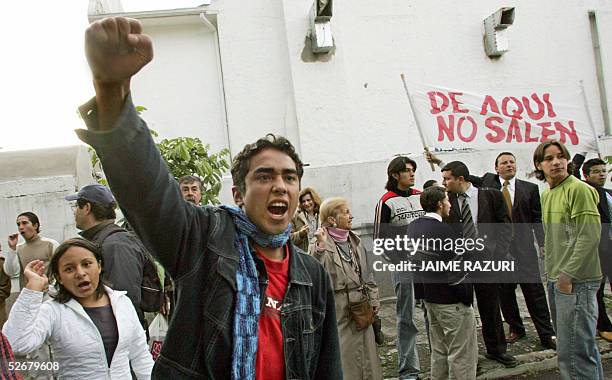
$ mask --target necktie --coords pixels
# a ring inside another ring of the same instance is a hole
[[[508,187],[509,187],[509,181],[505,179],[502,190],[503,196],[508,210],[508,214],[512,219],[512,202],[510,194]]]
[[[463,238],[476,238],[477,234],[475,226],[473,220],[470,207],[467,198],[467,194],[460,194],[460,197],[464,200],[461,209],[461,216],[463,227]]]

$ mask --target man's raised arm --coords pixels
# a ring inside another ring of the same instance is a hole
[[[208,220],[213,211],[198,208],[184,201],[177,184],[162,158],[144,121],[138,115],[132,103],[130,93],[130,79],[153,58],[152,39],[140,33],[142,29],[139,21],[118,17],[105,19],[92,24],[86,31],[85,50],[92,72],[96,97],[79,108],[88,130],[76,130],[78,137],[94,148],[99,156],[111,189],[126,218],[152,254],[156,256],[175,280],[194,267],[207,234]]]

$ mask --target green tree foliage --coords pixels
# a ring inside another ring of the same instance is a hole
[[[229,149],[223,149],[217,153],[210,153],[210,144],[203,144],[199,138],[185,137],[178,137],[170,139],[164,139],[156,144],[163,158],[175,179],[179,178],[186,175],[194,175],[199,177],[202,181],[202,204],[220,204],[218,197],[221,187],[221,181],[223,173],[229,169]],[[91,160],[95,177],[100,184],[108,185],[107,181],[99,170],[102,169],[99,158],[94,150],[90,147]],[[137,106],[136,109],[139,114],[147,109],[142,106]],[[154,138],[158,138],[158,133],[150,128],[150,132]]]
[[[224,149],[217,153],[210,153],[210,144],[204,145],[199,138],[185,137],[179,137],[171,139],[164,139],[157,145],[173,176],[177,179],[186,175],[197,175],[202,181],[202,204],[219,204],[218,196],[221,188],[221,179],[223,174],[229,167],[229,162],[225,159],[229,157],[229,151]]]

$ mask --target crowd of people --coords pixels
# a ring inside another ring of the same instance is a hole
[[[42,377],[142,379],[195,378],[268,379],[383,379],[382,369],[376,346],[384,341],[379,319],[379,292],[364,244],[354,229],[349,199],[330,196],[323,200],[312,187],[302,187],[303,165],[290,140],[270,134],[244,147],[234,158],[231,166],[233,205],[201,205],[203,183],[194,175],[174,180],[158,152],[146,125],[135,110],[130,95],[130,79],[153,58],[152,43],[138,21],[119,17],[92,22],[86,33],[86,51],[94,81],[95,97],[79,109],[88,129],[77,130],[78,137],[96,150],[111,186],[87,185],[68,197],[80,236],[59,243],[40,235],[41,220],[33,212],[22,212],[16,219],[18,233],[9,236],[0,278],[0,298],[9,294],[2,286],[10,276],[19,276],[20,292],[16,300],[5,297],[8,316],[2,330],[17,359],[57,364]],[[612,278],[611,191],[604,188],[608,172],[604,161],[579,155],[573,159],[561,141],[543,141],[533,153],[534,174],[549,186],[541,195],[537,185],[517,178],[516,156],[511,152],[500,152],[494,163],[495,172],[476,177],[462,161],[443,162],[432,153],[425,153],[429,163],[440,165],[440,178],[423,183],[423,191],[415,189],[416,162],[409,157],[396,157],[388,164],[386,190],[374,208],[374,239],[397,241],[397,236],[437,241],[482,240],[482,249],[461,253],[442,244],[415,248],[411,256],[399,247],[385,248],[384,258],[393,264],[408,260],[412,264],[512,261],[515,275],[503,276],[497,272],[445,269],[430,271],[397,271],[392,274],[396,297],[398,365],[399,379],[417,379],[421,372],[416,343],[415,307],[423,308],[431,349],[431,379],[476,379],[478,356],[475,300],[481,320],[486,357],[509,367],[519,364],[506,348],[527,334],[515,297],[519,284],[543,348],[556,350],[563,379],[604,379],[595,335],[612,340],[612,327],[602,298],[606,277]],[[160,354],[154,362],[147,347],[147,310],[169,315],[169,328]],[[173,283],[150,287],[150,265],[160,265]],[[130,225],[117,226],[115,207],[119,206]],[[546,289],[542,282],[539,260],[545,261]],[[2,365],[2,370],[16,377],[19,371]],[[577,166],[581,166],[585,181],[581,181]],[[503,320],[510,330],[505,335]]]

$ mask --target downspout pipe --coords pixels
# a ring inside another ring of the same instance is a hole
[[[217,55],[218,69],[220,77],[220,92],[222,100],[223,110],[223,121],[224,125],[225,133],[226,144],[230,152],[230,161],[232,158],[232,148],[230,136],[228,120],[228,114],[226,102],[226,98],[224,82],[223,67],[220,48],[219,37],[218,31],[216,26],[209,21],[205,12],[201,12],[199,16],[201,21],[210,32],[214,34],[214,38],[215,48]]]

